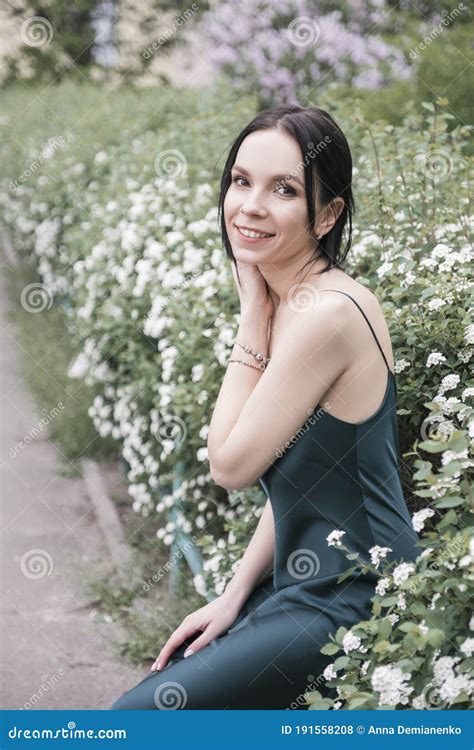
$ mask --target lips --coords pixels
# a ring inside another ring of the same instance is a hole
[[[246,232],[253,233],[248,237],[251,239],[255,239],[262,238],[260,239],[269,238],[275,236],[273,233],[265,232],[262,230],[255,229],[244,225],[239,225],[235,224],[236,227],[243,236],[247,236]]]

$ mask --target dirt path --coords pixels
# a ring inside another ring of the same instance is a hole
[[[115,656],[110,644],[119,634],[114,624],[105,620],[92,604],[84,586],[90,578],[105,571],[109,563],[105,546],[81,478],[60,477],[61,457],[57,448],[48,440],[45,428],[40,432],[41,406],[35,403],[24,379],[25,372],[14,327],[8,319],[7,273],[0,274],[1,449],[1,538],[0,659],[2,672],[0,709],[107,709],[117,697],[144,676],[144,669],[132,670]],[[31,440],[33,429],[40,434]],[[40,366],[47,366],[47,356]]]

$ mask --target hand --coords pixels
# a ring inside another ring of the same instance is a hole
[[[202,635],[195,639],[190,647],[194,654],[206,645],[214,638],[228,629],[235,620],[240,610],[239,606],[232,603],[225,593],[211,602],[185,617],[182,623],[174,632],[167,641],[152,666],[150,671],[155,671],[165,667],[171,654],[188,638],[198,631],[202,631]]]
[[[231,266],[234,279],[239,295],[242,312],[253,311],[259,312],[263,318],[271,318],[274,313],[274,305],[268,290],[268,286],[264,278],[257,265],[231,261]],[[237,264],[240,280],[240,284],[237,276],[236,265]]]

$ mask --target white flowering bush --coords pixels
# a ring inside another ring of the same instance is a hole
[[[471,603],[474,591],[474,536],[472,528],[472,502],[470,497],[474,462],[472,455],[474,432],[473,408],[465,406],[456,413],[466,429],[459,426],[447,437],[443,432],[433,434],[418,446],[416,464],[416,494],[431,500],[432,506],[412,514],[414,530],[423,531],[428,518],[432,519],[430,528],[420,537],[420,553],[414,562],[384,562],[389,549],[377,546],[369,550],[370,560],[361,560],[359,554],[349,549],[343,542],[344,531],[336,530],[328,536],[327,543],[340,549],[355,564],[339,577],[340,582],[357,569],[364,574],[371,572],[378,576],[372,603],[372,619],[356,623],[349,631],[342,626],[320,650],[324,654],[338,656],[324,671],[325,690],[308,693],[306,697],[310,709],[422,709],[470,708],[474,691],[474,620]],[[441,465],[436,469],[420,456],[419,450],[441,455]]]
[[[63,306],[78,350],[68,373],[98,388],[89,413],[99,434],[112,437],[124,462],[135,512],[159,517],[158,541],[170,546],[180,531],[194,535],[202,547],[204,566],[193,582],[201,595],[220,594],[237,567],[266,500],[259,486],[229,494],[210,480],[206,446],[209,422],[238,326],[238,297],[216,223],[216,202],[220,170],[208,168],[229,146],[231,135],[253,115],[252,104],[243,97],[226,110],[221,93],[185,101],[197,117],[182,127],[176,109],[149,104],[148,128],[106,128],[100,104],[86,120],[86,137],[65,139],[52,158],[15,186],[22,166],[10,157],[8,137],[0,147],[7,176],[0,189],[0,211],[20,252],[36,264],[38,278],[48,295]],[[373,600],[373,619],[336,632],[327,648],[343,652],[327,670],[328,689],[339,692],[334,698],[312,694],[310,705],[315,708],[422,707],[422,703],[463,707],[471,691],[468,673],[473,648],[466,605],[473,573],[467,474],[472,466],[472,397],[474,385],[469,368],[473,350],[472,287],[469,275],[471,219],[468,213],[468,158],[465,147],[469,129],[457,126],[448,133],[444,103],[408,114],[401,126],[369,124],[355,114],[349,100],[336,103],[320,97],[317,104],[330,110],[346,132],[353,151],[357,214],[347,272],[372,288],[382,304],[392,337],[397,378],[402,480],[416,530],[424,532],[417,565],[401,562],[394,570],[384,564],[387,548],[373,548],[366,562],[381,576]],[[45,145],[46,122],[30,122],[27,161]],[[329,542],[342,545],[343,532]],[[205,138],[208,127],[213,129],[214,141]]]

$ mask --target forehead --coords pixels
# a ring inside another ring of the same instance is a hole
[[[256,131],[248,135],[241,144],[237,153],[235,162],[253,174],[274,174],[279,173],[283,174],[295,169],[301,163],[302,157],[299,145],[291,136],[279,130],[273,129]]]

